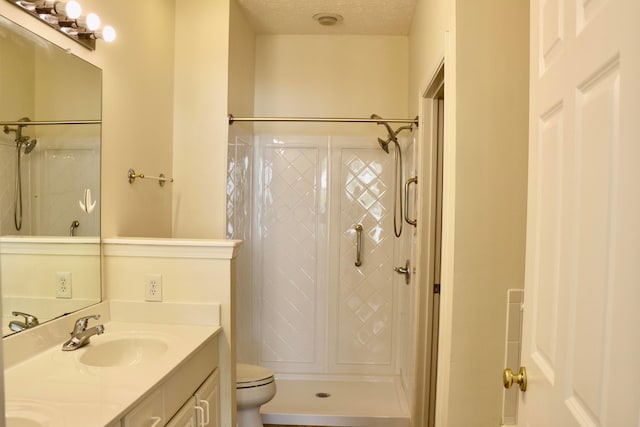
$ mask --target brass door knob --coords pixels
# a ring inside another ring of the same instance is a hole
[[[503,384],[506,389],[510,389],[514,382],[518,384],[521,391],[526,391],[527,387],[527,376],[526,367],[520,367],[518,374],[514,375],[510,368],[506,368],[503,373]]]

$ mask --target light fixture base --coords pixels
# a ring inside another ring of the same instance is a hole
[[[313,19],[321,25],[326,26],[333,26],[344,20],[343,16],[339,14],[333,13],[318,13],[313,15]]]
[[[88,38],[80,37],[73,32],[64,31],[62,28],[68,28],[66,24],[60,25],[56,22],[42,18],[38,12],[39,8],[33,8],[33,10],[23,5],[24,2],[12,0],[5,0],[44,23],[54,29],[88,49],[93,51],[96,47],[96,42],[95,38]],[[39,10],[44,14],[42,16],[53,16],[46,14],[45,15],[43,10]],[[50,6],[48,13],[50,13],[52,8]]]

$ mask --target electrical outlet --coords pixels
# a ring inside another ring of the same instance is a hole
[[[150,301],[157,302],[162,301],[162,276],[159,274],[146,274],[145,277],[145,300]]]
[[[68,299],[72,297],[72,289],[71,272],[56,272],[56,298],[66,298]]]

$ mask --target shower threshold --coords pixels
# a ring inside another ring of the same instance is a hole
[[[409,427],[409,412],[399,378],[393,377],[364,377],[352,376],[348,377],[297,375],[281,374],[276,376],[277,393],[272,401],[262,406],[261,411],[264,424],[280,426],[290,425],[301,426],[334,426],[401,427]]]

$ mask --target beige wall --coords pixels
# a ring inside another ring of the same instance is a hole
[[[262,35],[257,37],[255,107],[256,116],[311,117],[368,117],[373,113],[389,118],[405,118],[407,114],[407,82],[408,46],[406,37],[373,36]],[[262,132],[274,131],[290,133],[316,133],[328,135],[333,132],[345,135],[370,134],[372,124],[288,124],[255,126]]]
[[[0,80],[2,83],[2,94],[4,100],[11,100],[11,102],[4,102],[0,103],[0,120],[17,120],[21,117],[27,116],[32,117],[35,110],[35,85],[33,84],[35,76],[35,55],[36,49],[30,49],[26,46],[8,41],[0,38],[0,44],[3,54],[0,60]],[[0,135],[1,141],[11,145],[14,140],[14,135],[5,135],[3,131]],[[25,64],[21,67],[15,67],[15,63]]]
[[[440,355],[438,374],[438,425],[457,426],[500,426],[502,394],[500,379],[503,363],[507,289],[523,287],[526,202],[528,71],[528,2],[513,2],[508,0],[468,2],[419,1],[411,35],[411,85],[410,108],[417,108],[420,96],[411,97],[424,89],[444,53],[453,54],[445,59],[445,218],[445,241],[443,245],[443,268]]]
[[[92,0],[87,3],[87,11],[92,5],[105,22],[111,22],[118,32],[118,39],[110,45],[99,41],[97,53],[101,59],[103,71],[102,207],[102,236],[155,236],[162,237],[171,235],[170,209],[172,186],[160,187],[155,180],[138,180],[133,184],[129,184],[126,178],[129,167],[148,175],[171,174],[172,169],[173,89],[173,60],[174,52],[173,29],[174,10],[173,2],[148,0],[136,1],[116,0],[107,2]]]
[[[174,130],[173,135],[173,173],[176,181],[173,185],[172,233],[173,237],[220,238],[224,237],[227,133],[228,63],[230,0],[212,1],[176,0],[175,68]]]
[[[504,341],[507,289],[523,287],[527,180],[528,122],[528,2],[515,2],[508,0],[492,0],[489,8],[486,2],[458,2],[456,13],[457,26],[456,45],[457,52],[456,181],[456,218],[455,265],[450,386],[451,390],[450,425],[498,425],[501,420],[502,387],[499,380],[504,366]],[[454,402],[478,402],[472,411],[458,411]],[[465,384],[465,379],[472,377],[476,387]],[[482,395],[483,404],[476,400]]]
[[[445,32],[451,33],[455,28],[454,11],[455,2],[438,0],[437,1],[417,0],[409,40],[410,57],[409,76],[409,89],[408,106],[410,115],[418,115],[419,100],[444,56],[445,50]]]
[[[228,91],[228,112],[237,116],[254,116],[255,67],[256,41],[254,32],[236,1],[231,1],[230,14],[229,54]]]

